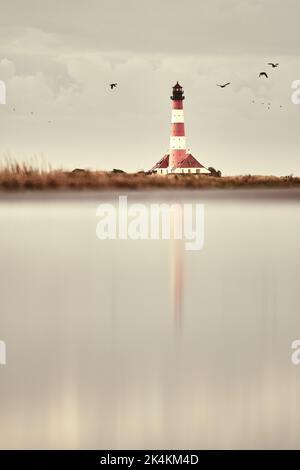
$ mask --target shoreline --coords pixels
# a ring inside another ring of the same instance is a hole
[[[12,192],[46,192],[76,191],[80,192],[91,191],[122,191],[126,190],[141,191],[167,191],[178,190],[183,191],[190,190],[194,191],[221,190],[229,190],[246,189],[250,190],[265,189],[293,189],[300,188],[300,177],[286,176],[279,177],[275,176],[246,175],[221,177],[187,174],[180,174],[158,175],[143,173],[129,173],[94,171],[88,171],[82,170],[73,172],[60,170],[55,170],[43,172],[29,168],[18,166],[0,170],[0,194]]]
[[[110,201],[115,200],[121,195],[126,195],[133,200],[154,201],[160,202],[163,201],[174,203],[189,200],[195,201],[195,200],[211,202],[215,201],[219,202],[238,201],[250,202],[260,200],[267,202],[300,202],[300,187],[293,187],[287,188],[281,187],[273,188],[239,188],[231,189],[227,188],[209,189],[171,189],[142,189],[137,191],[132,189],[120,188],[114,188],[103,190],[55,190],[29,191],[31,190],[15,191],[0,191],[0,203],[15,202],[19,204],[31,202],[40,202],[44,203],[59,202],[90,202],[102,200]]]

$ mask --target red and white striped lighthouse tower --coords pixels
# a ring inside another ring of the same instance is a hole
[[[177,81],[173,88],[173,92],[171,97],[172,103],[171,130],[170,142],[169,165],[170,169],[178,167],[179,163],[185,159],[186,155],[186,144],[184,122],[183,100],[185,99],[183,89]]]
[[[209,171],[186,149],[184,118],[183,107],[184,94],[182,86],[178,82],[173,86],[173,90],[171,98],[172,104],[171,132],[169,152],[162,157],[150,170],[153,173],[163,174],[176,173],[198,173],[196,174],[205,173],[209,173]]]

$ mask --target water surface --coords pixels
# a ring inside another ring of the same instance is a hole
[[[31,195],[1,196],[0,209],[0,339],[7,343],[7,365],[0,368],[0,448],[82,448],[202,448],[300,448],[300,368],[291,364],[291,342],[300,337],[299,241],[300,225],[299,198],[282,192],[283,197],[267,197],[265,192],[249,197],[246,192],[212,192],[172,193],[129,195],[129,202],[137,200],[146,204],[159,201],[199,202],[205,204],[205,242],[203,250],[187,252],[180,241],[101,241],[96,238],[96,208],[102,201],[116,203],[118,197],[115,193],[55,197]]]

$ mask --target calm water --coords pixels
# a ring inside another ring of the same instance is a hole
[[[100,202],[116,202],[117,195],[79,195],[56,200],[52,197],[1,197],[0,208],[0,339],[7,343],[7,366],[0,366],[0,448],[267,448],[300,448],[300,368],[291,364],[291,342],[300,338],[299,240],[300,226],[300,197],[269,200],[265,197],[251,197],[221,192],[217,195],[204,193],[161,195],[155,199],[165,202],[177,200],[205,203],[205,244],[201,251],[187,252],[180,241],[101,241],[96,238],[96,208]],[[153,196],[144,194],[137,197],[140,202],[150,203]]]

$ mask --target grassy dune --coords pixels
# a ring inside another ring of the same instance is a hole
[[[0,190],[5,191],[36,190],[83,190],[87,189],[92,190],[106,190],[122,188],[133,189],[154,189],[158,188],[162,189],[191,188],[199,189],[204,188],[253,188],[300,187],[300,178],[291,176],[278,177],[272,176],[260,176],[250,175],[238,176],[216,177],[201,175],[172,175],[164,176],[139,173],[133,174],[97,171],[87,171],[79,170],[72,172],[60,170],[52,170],[46,171],[33,168],[27,165],[22,165],[16,163],[0,168]]]

